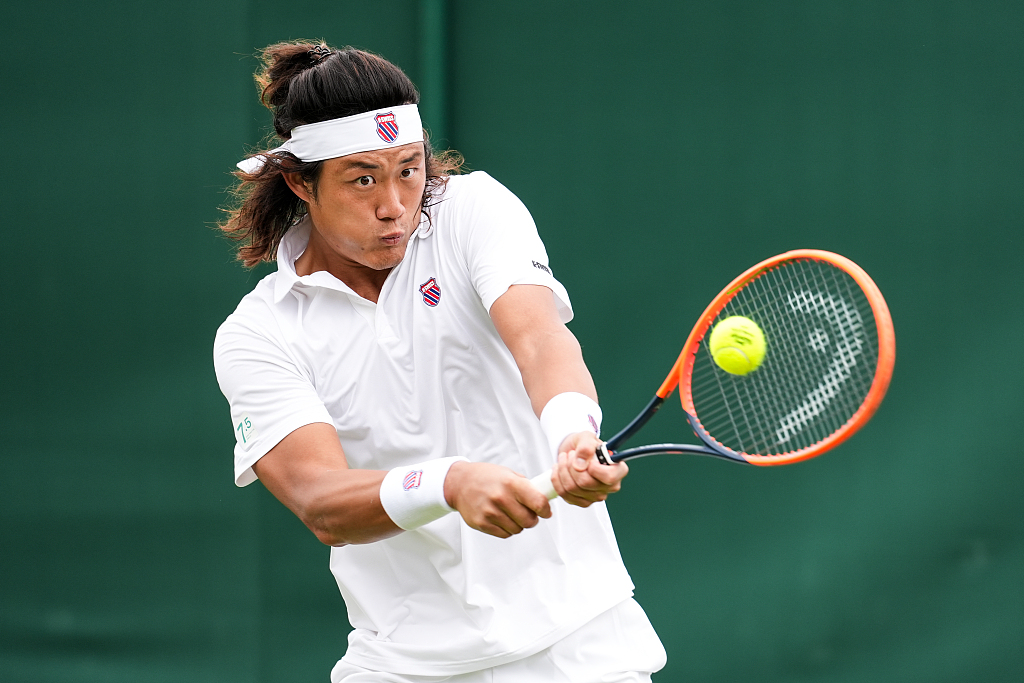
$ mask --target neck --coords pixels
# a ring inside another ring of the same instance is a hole
[[[314,237],[316,230],[311,233],[309,245],[295,262],[296,274],[300,276],[310,275],[315,272],[324,271],[329,273],[345,284],[358,295],[367,300],[377,303],[384,284],[392,268],[377,270],[335,255],[324,249]]]

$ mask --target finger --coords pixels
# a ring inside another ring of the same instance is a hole
[[[594,502],[579,495],[579,491],[569,472],[571,468],[567,464],[566,454],[562,454],[556,467],[553,474],[553,482],[559,497],[569,504],[579,507],[585,508],[590,506]]]
[[[582,507],[588,507],[591,503],[603,500],[607,497],[607,493],[600,487],[592,486],[588,488],[580,485],[580,478],[583,484],[591,484],[593,480],[585,473],[580,473],[567,464],[571,455],[567,454],[560,461],[557,471],[559,477],[556,489],[561,497],[572,504]]]
[[[524,526],[520,524],[503,510],[497,509],[486,516],[487,524],[491,526],[499,528],[508,534],[508,536],[515,535],[523,531]]]
[[[576,483],[581,489],[606,492],[617,492],[621,487],[621,481],[628,473],[628,466],[624,463],[615,463],[607,465],[602,464],[595,458],[590,458],[585,472],[575,466],[572,475]]]
[[[583,471],[587,470],[591,463],[596,462],[596,453],[598,442],[594,439],[587,439],[576,444],[569,454],[573,468],[579,471]]]
[[[578,469],[574,462],[573,467],[568,468],[568,473],[575,487],[586,497],[592,497],[586,494],[593,493],[606,493],[610,490],[608,484],[596,478],[592,474],[593,468],[604,468],[604,465],[588,463],[588,467],[582,470]]]
[[[598,466],[602,466],[603,460],[598,455],[603,443],[592,434],[583,434],[573,450],[574,459],[571,460],[574,469],[581,472]]]
[[[511,537],[511,534],[502,528],[498,526],[490,524],[482,524],[478,525],[470,525],[472,528],[489,535],[504,539]]]
[[[587,508],[594,503],[602,501],[607,497],[606,494],[599,494],[587,493],[584,495],[580,495],[571,491],[567,491],[562,497],[563,500],[572,505],[583,508]]]
[[[517,501],[535,515],[540,517],[549,518],[551,515],[550,503],[546,496],[535,488],[527,479],[524,487],[523,482],[518,482],[514,491]]]
[[[568,453],[560,453],[558,457],[558,461],[553,472],[553,480],[556,490],[560,497],[564,498],[577,488],[568,465]]]
[[[532,528],[537,525],[539,521],[539,517],[536,513],[525,506],[517,502],[516,504],[505,510],[505,515],[518,530],[513,533],[518,533],[525,529]]]
[[[628,473],[628,465],[622,462],[609,465],[603,465],[595,460],[590,463],[588,470],[588,474],[598,482],[611,490],[617,491],[620,487],[621,481]]]
[[[547,497],[535,488],[530,481],[521,475],[516,474],[507,481],[505,491],[493,501],[494,508],[492,521],[511,533],[515,535],[528,528],[532,528],[538,524],[540,516],[550,517],[550,506]]]

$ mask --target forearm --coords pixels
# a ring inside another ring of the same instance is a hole
[[[472,528],[503,538],[513,535],[535,525],[540,517],[550,516],[550,509],[546,499],[521,475],[505,467],[488,463],[470,463],[464,458],[442,458],[395,469],[389,472],[361,471],[327,472],[320,478],[327,495],[312,498],[316,501],[303,519],[322,541],[331,545],[369,543],[387,538],[402,531],[416,529],[456,510]],[[407,485],[409,472],[418,475],[411,489]]]
[[[314,423],[295,430],[253,465],[255,473],[265,487],[287,507],[324,543],[331,546],[374,542],[398,533],[402,530],[389,518],[380,501],[380,486],[387,472],[349,468],[333,425]]]
[[[515,360],[535,414],[539,417],[544,407],[553,396],[566,392],[579,392],[597,401],[595,385],[583,359],[581,345],[560,319],[551,290],[539,285],[514,285],[494,302],[490,310],[491,317],[499,334]]]
[[[296,514],[317,537],[323,543],[333,546],[370,543],[396,535],[402,531],[388,515],[380,501],[380,488],[387,471],[346,469],[322,472],[303,497],[304,502]]]
[[[551,480],[556,493],[571,504],[585,507],[617,491],[628,469],[624,463],[608,466],[599,463],[595,457],[599,443],[600,412],[596,402],[597,396],[593,381],[583,359],[580,345],[573,334],[561,322],[552,292],[544,287],[527,285],[514,285],[491,306],[491,318],[517,364],[534,411],[539,417],[556,460]]]
[[[536,524],[538,518],[551,515],[547,500],[520,475],[504,467],[487,463],[468,463],[462,458],[441,458],[388,471],[349,469],[333,426],[323,423],[314,423],[295,430],[252,466],[266,488],[297,516],[323,543],[333,546],[371,543],[399,534],[404,529],[414,529],[445,515],[454,507],[473,528],[500,537],[507,537]],[[417,474],[414,487],[407,486],[409,473]]]
[[[597,395],[595,385],[583,359],[581,347],[575,337],[568,329],[562,327],[533,337],[530,344],[524,344],[516,360],[535,414],[539,416],[552,397],[565,392],[577,392],[585,395],[596,401]]]

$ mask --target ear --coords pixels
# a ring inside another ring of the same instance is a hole
[[[314,198],[308,187],[304,182],[299,173],[281,173],[285,181],[294,194],[302,200],[308,203],[315,202]]]

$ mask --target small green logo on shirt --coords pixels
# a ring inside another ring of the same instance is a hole
[[[258,435],[250,418],[246,414],[236,427],[236,438],[242,445],[246,445],[254,439]]]

